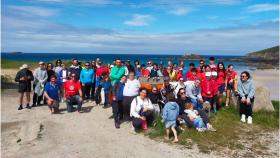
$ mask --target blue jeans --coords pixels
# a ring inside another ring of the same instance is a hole
[[[197,117],[199,118],[194,119],[194,126],[197,128],[205,128],[205,123],[204,125],[203,121],[201,117]]]
[[[201,103],[196,99],[191,99],[192,105],[193,103],[193,107],[195,110],[199,110],[203,109],[203,107]]]
[[[71,96],[67,97],[66,101],[67,107],[67,111],[69,112],[73,112],[73,105],[76,104],[77,104],[77,108],[78,112],[81,111],[82,104],[81,97],[78,95],[73,95],[75,96]]]

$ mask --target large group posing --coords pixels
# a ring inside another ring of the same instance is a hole
[[[142,64],[136,59],[133,64],[128,60],[125,62],[119,59],[114,60],[111,64],[105,64],[98,58],[94,61],[82,63],[75,59],[72,60],[72,65],[68,67],[59,59],[54,63],[49,63],[39,62],[39,67],[32,72],[26,64],[22,65],[14,80],[19,83],[19,105],[18,110],[23,110],[23,97],[26,93],[26,108],[28,109],[45,104],[49,107],[51,114],[60,113],[59,104],[65,102],[69,113],[75,111],[82,114],[83,110],[82,105],[86,102],[92,103],[94,101],[97,106],[101,105],[105,108],[111,106],[112,110],[115,128],[120,128],[121,121],[131,121],[133,130],[136,131],[140,129],[147,130],[149,125],[153,124],[156,118],[160,117],[165,124],[166,132],[166,139],[169,139],[170,129],[174,135],[174,142],[178,141],[176,128],[181,124],[185,124],[188,128],[194,128],[201,132],[207,130],[212,131],[216,131],[209,122],[208,118],[211,113],[216,113],[224,105],[229,107],[232,94],[237,96],[240,104],[240,113],[241,121],[252,125],[252,105],[254,101],[255,89],[249,71],[242,72],[239,77],[231,64],[226,67],[223,62],[215,63],[215,58],[210,56],[208,65],[204,60],[200,60],[198,68],[194,63],[190,63],[187,70],[183,61],[178,65],[169,61],[165,67],[163,63],[158,64],[148,60],[147,64]],[[151,89],[147,89],[142,86],[139,78],[147,78],[154,81],[164,80],[159,89],[153,84]],[[33,99],[33,104],[29,106],[32,83],[34,92]],[[225,104],[223,100],[224,91],[226,95]]]

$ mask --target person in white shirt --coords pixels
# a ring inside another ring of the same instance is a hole
[[[193,82],[187,82],[186,84],[186,88],[187,96],[190,98],[195,110],[201,109],[203,108],[202,106],[203,100],[201,94],[201,90],[200,86],[201,80],[199,79],[197,79]]]
[[[139,96],[135,97],[132,102],[131,104],[130,115],[132,118],[132,123],[134,130],[141,129],[147,130],[147,122],[153,121],[152,120],[153,110],[153,106],[151,101],[147,96],[147,89],[143,88],[142,88],[138,91],[140,92]]]
[[[128,75],[128,78],[126,83],[125,84],[123,92],[123,105],[124,115],[124,119],[129,119],[130,109],[131,103],[133,99],[137,96],[138,96],[141,85],[138,79],[135,78],[135,74],[134,72],[130,72]]]

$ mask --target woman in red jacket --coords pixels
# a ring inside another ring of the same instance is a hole
[[[237,74],[234,70],[234,68],[232,64],[228,65],[228,70],[226,72],[226,83],[225,85],[227,90],[226,93],[226,106],[228,106],[230,102],[231,91],[232,92],[233,90],[236,94],[237,90]]]
[[[212,108],[215,114],[217,112],[217,108],[218,104],[217,105],[218,101],[218,97],[219,91],[218,89],[219,85],[217,79],[217,72],[213,71],[211,74],[212,78],[213,92]]]

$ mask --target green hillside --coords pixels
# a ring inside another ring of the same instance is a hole
[[[274,61],[278,61],[279,63],[279,46],[275,46],[275,47],[265,49],[255,52],[254,52],[247,54],[246,58],[253,59],[269,60]]]

